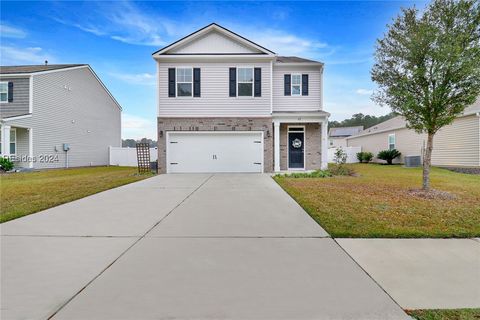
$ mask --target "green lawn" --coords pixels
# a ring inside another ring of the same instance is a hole
[[[422,320],[476,320],[480,319],[480,309],[454,309],[452,310],[420,310],[408,311],[406,312],[415,319]]]
[[[144,179],[151,176],[150,174],[146,175],[137,175],[137,168],[125,167],[92,167],[90,168],[81,168],[63,169],[1,175],[0,180],[0,222],[8,221],[77,199],[96,193],[119,186]]]
[[[334,237],[392,237],[480,237],[480,176],[457,173],[437,168],[432,168],[431,177],[432,188],[447,191],[457,196],[456,200],[432,200],[412,196],[408,190],[421,187],[421,168],[405,168],[399,165],[393,166],[370,164],[356,164],[352,166],[360,176],[355,177],[347,176],[339,176],[327,178],[299,178],[275,177],[275,179],[312,217]]]

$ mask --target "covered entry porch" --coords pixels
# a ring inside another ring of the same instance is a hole
[[[8,122],[0,122],[0,155],[3,157],[7,157],[11,159],[17,168],[33,168],[34,161],[32,144],[33,132],[31,128],[9,125]]]
[[[313,170],[328,168],[328,133],[327,135],[329,113],[322,111],[314,112],[291,112],[273,113],[274,133],[274,171]]]

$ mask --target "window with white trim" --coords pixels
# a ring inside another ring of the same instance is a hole
[[[0,82],[0,101],[1,103],[8,102],[8,82]]]
[[[292,74],[291,77],[291,95],[294,96],[300,96],[302,91],[301,89],[302,75],[300,74]]]
[[[238,68],[237,71],[237,95],[240,96],[253,96],[253,85],[254,79],[253,74],[253,68]]]
[[[191,68],[178,68],[176,69],[177,95],[179,97],[191,97],[193,94],[193,69]]]
[[[16,155],[16,147],[17,143],[16,134],[16,130],[15,128],[11,128],[10,131],[10,140],[9,145],[10,153],[12,155]],[[0,154],[3,154],[3,147],[4,147],[2,143],[2,130],[0,130]]]
[[[389,150],[392,150],[396,148],[396,139],[395,134],[389,134],[388,137],[388,142]]]

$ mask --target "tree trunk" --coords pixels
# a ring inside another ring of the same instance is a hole
[[[431,158],[433,146],[433,140],[434,134],[430,133],[428,133],[427,140],[427,144],[426,148],[424,152],[423,167],[423,190],[428,191],[430,190],[430,174]]]

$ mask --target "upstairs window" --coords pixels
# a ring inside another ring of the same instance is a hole
[[[3,103],[8,102],[8,82],[0,82],[0,102]]]
[[[238,75],[238,79],[237,83],[238,87],[238,96],[248,96],[252,97],[253,95],[253,84],[254,80],[253,73],[253,68],[238,68],[237,71]]]
[[[395,134],[389,134],[388,136],[388,140],[389,150],[392,150],[396,148],[396,141]]]
[[[177,96],[180,97],[190,97],[192,96],[193,88],[193,69],[191,68],[177,68],[176,70],[177,74],[176,78],[177,82]]]
[[[302,92],[301,88],[302,84],[302,75],[298,74],[292,74],[291,79],[291,95],[294,96],[300,96]]]

